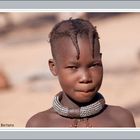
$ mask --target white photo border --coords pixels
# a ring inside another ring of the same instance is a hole
[[[140,128],[85,128],[60,128],[14,128],[8,129],[10,128],[3,128],[5,129],[0,129],[0,139],[97,139],[134,139],[139,139],[140,137]],[[21,8],[20,10],[17,6],[17,10],[16,8],[5,8],[0,9],[0,12],[74,12],[72,11],[77,12],[140,12],[140,7],[139,9],[136,5],[136,10],[135,8],[129,9],[131,8],[125,8],[126,5],[123,5],[124,8],[120,9],[116,8],[118,9],[113,8],[111,9],[102,8],[92,9],[67,9],[27,9]],[[107,1],[103,1],[104,3]],[[8,5],[10,6],[10,2]],[[11,1],[10,1],[11,3],[13,2]],[[60,2],[58,1],[57,1],[58,3]],[[1,0],[0,3],[1,5]]]

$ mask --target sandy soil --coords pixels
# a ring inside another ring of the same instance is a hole
[[[0,124],[10,124],[15,127],[24,127],[28,119],[34,114],[41,111],[48,109],[52,105],[52,101],[54,96],[60,89],[58,82],[56,78],[52,76],[48,68],[48,63],[47,61],[51,56],[49,44],[47,41],[47,37],[53,24],[47,23],[39,28],[30,28],[18,29],[10,33],[6,36],[0,38],[0,67],[4,70],[13,86],[11,90],[0,91]],[[96,25],[100,35],[101,45],[101,49],[103,54],[104,72],[104,78],[102,86],[100,91],[105,97],[107,103],[110,104],[122,106],[128,109],[133,113],[137,127],[140,127],[140,93],[140,85],[139,87],[140,79],[140,61],[138,53],[140,50],[140,43],[139,38],[140,30],[139,26],[140,22],[140,14],[132,13],[134,14],[126,14],[108,18],[100,20],[92,20],[94,25]],[[32,79],[38,79],[36,80],[30,80]]]

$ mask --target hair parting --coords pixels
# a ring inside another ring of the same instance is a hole
[[[59,47],[55,45],[54,44],[55,40],[56,40],[62,37],[70,37],[72,41],[77,52],[77,59],[79,59],[80,53],[80,51],[78,43],[78,39],[77,39],[80,34],[80,36],[85,35],[87,35],[90,41],[91,49],[92,49],[93,57],[94,57],[98,50],[100,53],[100,49],[99,38],[98,34],[96,30],[96,27],[91,24],[88,20],[80,19],[73,19],[71,18],[67,20],[64,20],[55,25],[51,32],[50,33],[49,37],[50,37],[51,50],[54,58],[56,52],[54,52],[54,47]]]

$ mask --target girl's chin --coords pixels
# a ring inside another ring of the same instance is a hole
[[[92,96],[88,97],[79,97],[77,101],[79,103],[87,103],[91,102],[94,97],[90,97]]]
[[[71,99],[72,101],[77,103],[78,104],[87,104],[91,102],[96,94],[96,92],[94,91],[85,92],[81,91],[74,91],[76,92],[72,92],[70,95],[70,96],[67,94],[66,94],[68,98],[69,96],[70,101]]]

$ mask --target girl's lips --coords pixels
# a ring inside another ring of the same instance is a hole
[[[95,88],[91,89],[85,89],[75,90],[78,92],[85,92],[86,93],[95,91]]]

